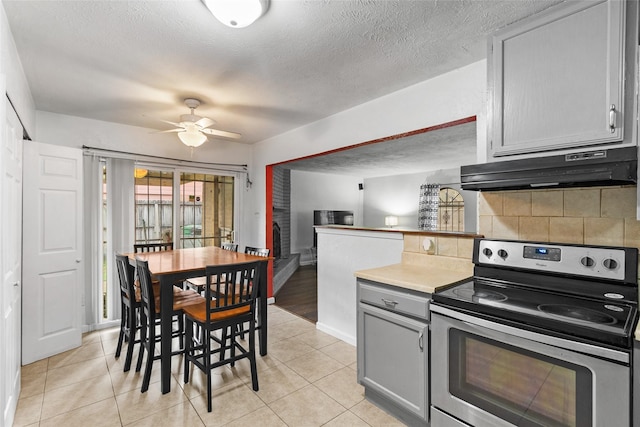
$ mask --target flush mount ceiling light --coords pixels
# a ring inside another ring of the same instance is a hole
[[[243,28],[249,26],[259,18],[267,11],[269,4],[269,0],[203,0],[204,4],[219,21],[228,26],[234,28]]]

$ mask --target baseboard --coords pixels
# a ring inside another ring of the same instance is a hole
[[[356,337],[348,335],[340,331],[320,322],[316,322],[316,329],[326,333],[356,347]]]

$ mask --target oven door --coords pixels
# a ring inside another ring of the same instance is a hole
[[[476,427],[521,426],[630,426],[630,409],[631,372],[628,353],[604,349],[618,359],[626,359],[626,363],[615,362],[572,351],[592,346],[547,336],[489,321],[432,304],[431,345],[432,405],[450,416]]]

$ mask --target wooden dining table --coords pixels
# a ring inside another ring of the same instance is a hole
[[[259,351],[262,356],[267,355],[267,266],[270,258],[246,254],[222,249],[218,247],[203,247],[199,248],[187,248],[156,252],[134,253],[127,254],[130,261],[134,266],[136,259],[148,261],[148,266],[153,278],[159,281],[160,291],[161,345],[161,386],[163,394],[170,392],[171,374],[172,330],[173,285],[192,278],[205,276],[205,270],[207,266],[218,266],[257,261],[261,262],[261,267],[258,286],[258,326]]]

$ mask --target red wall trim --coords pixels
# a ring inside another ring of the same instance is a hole
[[[265,225],[266,241],[266,247],[270,249],[271,254],[273,254],[273,165],[266,165],[266,221]],[[268,297],[273,297],[273,262],[268,262],[268,282],[267,293]]]

